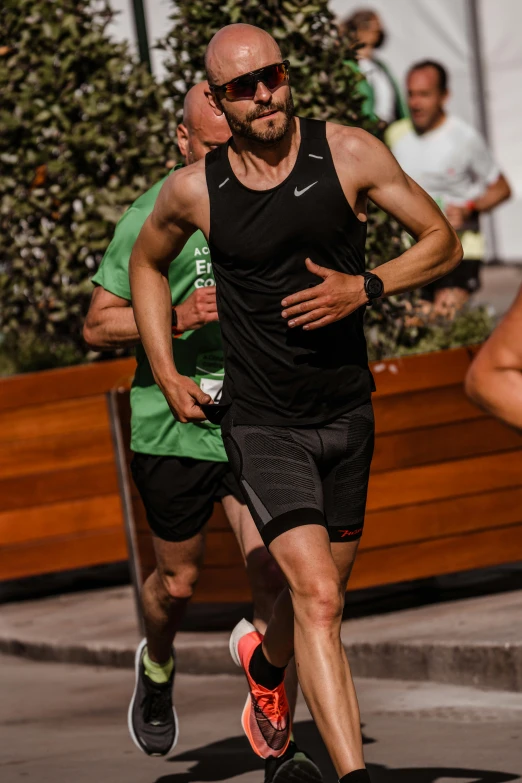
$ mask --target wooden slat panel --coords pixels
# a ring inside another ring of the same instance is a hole
[[[478,419],[487,415],[470,402],[466,396],[462,385],[456,385],[382,398],[374,397],[374,404],[376,427],[376,434],[380,435],[384,433],[400,432],[455,422]]]
[[[522,435],[491,418],[481,418],[465,422],[461,422],[399,433],[381,434],[376,440],[372,469],[372,473],[456,459],[518,448],[522,448]]]
[[[50,573],[127,560],[128,556],[123,526],[120,522],[113,528],[67,537],[42,540],[36,548],[33,542],[0,548],[0,580],[23,578],[39,574]]]
[[[43,404],[63,400],[65,395],[70,399],[102,394],[117,386],[129,386],[136,367],[135,358],[129,358],[72,367],[14,376],[0,380],[0,411]]]
[[[2,547],[25,542],[33,542],[34,547],[39,547],[42,539],[50,539],[67,535],[74,536],[88,531],[114,527],[121,518],[121,506],[118,494],[88,498],[13,511],[0,513],[0,540]]]
[[[520,485],[522,473],[522,451],[514,451],[457,461],[452,461],[439,464],[375,474],[371,475],[367,509],[369,511],[406,505],[413,505],[434,500],[461,496],[500,488]]]
[[[56,471],[68,468],[99,464],[112,458],[112,442],[110,432],[107,428],[92,427],[90,430],[42,437],[18,439],[0,445],[0,478],[37,474],[43,470],[47,472]],[[0,496],[0,509],[3,502]]]
[[[4,511],[25,508],[98,495],[107,495],[117,493],[118,487],[115,467],[113,461],[101,462],[97,464],[71,468],[52,472],[45,472],[24,476],[0,479],[0,510]]]
[[[68,434],[73,438],[75,432],[109,429],[109,423],[106,402],[104,395],[100,395],[76,400],[66,400],[34,407],[31,409],[23,408],[0,413],[0,443],[17,439],[24,439],[45,438],[62,434]]]
[[[465,348],[454,349],[371,363],[371,367],[377,387],[377,397],[407,393],[416,390],[431,389],[453,384],[462,383],[470,363],[470,352]]]
[[[508,527],[478,532],[447,538],[443,538],[396,547],[392,549],[381,549],[361,551],[357,558],[349,585],[350,589],[358,589],[390,583],[411,580],[494,565],[519,561],[522,557],[522,523]]]
[[[509,489],[502,489],[487,493],[479,493],[462,497],[416,505],[378,511],[367,514],[360,551],[379,548],[392,548],[397,545],[480,530],[513,524],[522,519],[522,485]],[[390,549],[390,557],[393,557],[393,549]]]

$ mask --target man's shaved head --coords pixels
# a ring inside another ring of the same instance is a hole
[[[230,130],[224,115],[218,116],[212,109],[208,101],[209,87],[208,83],[204,81],[192,87],[185,96],[182,123],[177,128],[178,143],[181,153],[187,163],[192,163],[202,158],[209,151],[215,147],[226,142],[230,135]]]
[[[282,60],[281,52],[274,38],[268,33],[260,28],[247,24],[239,23],[226,26],[217,32],[210,41],[205,56],[205,65],[208,79],[211,84],[221,84],[250,71]]]
[[[223,28],[214,35],[208,46],[205,57],[205,64],[209,84],[219,86],[250,72],[281,62],[283,58],[278,44],[270,34],[260,28],[246,24],[233,24]],[[254,98],[232,101],[219,93],[214,93],[212,102],[216,111],[224,113],[234,134],[264,145],[278,143],[288,130],[294,111],[291,93],[287,80],[272,92],[260,80]]]

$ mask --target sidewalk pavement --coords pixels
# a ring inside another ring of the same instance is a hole
[[[522,692],[522,590],[481,597],[448,602],[343,622],[342,637],[355,676],[434,681]],[[139,637],[131,587],[118,587],[5,604],[0,609],[0,652],[45,660],[132,668],[135,650]],[[230,674],[239,673],[229,657],[227,631],[206,632],[182,632],[177,636],[176,646],[179,672],[195,674]]]

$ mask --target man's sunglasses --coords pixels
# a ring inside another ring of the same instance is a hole
[[[240,76],[222,85],[210,85],[210,89],[215,93],[220,94],[231,101],[238,100],[254,99],[258,83],[262,82],[270,92],[273,92],[279,87],[288,79],[290,62],[286,60],[282,62],[267,66]]]

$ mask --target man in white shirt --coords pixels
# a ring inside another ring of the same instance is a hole
[[[433,197],[459,234],[464,250],[464,262],[449,275],[431,284],[422,293],[434,303],[434,311],[449,314],[460,308],[480,286],[480,265],[484,255],[484,241],[479,229],[479,213],[489,211],[510,197],[510,188],[482,137],[474,128],[458,118],[446,114],[445,105],[449,95],[447,71],[439,63],[426,60],[413,65],[407,77],[408,104],[412,120],[400,121],[391,126],[387,133],[387,141],[402,168]]]

